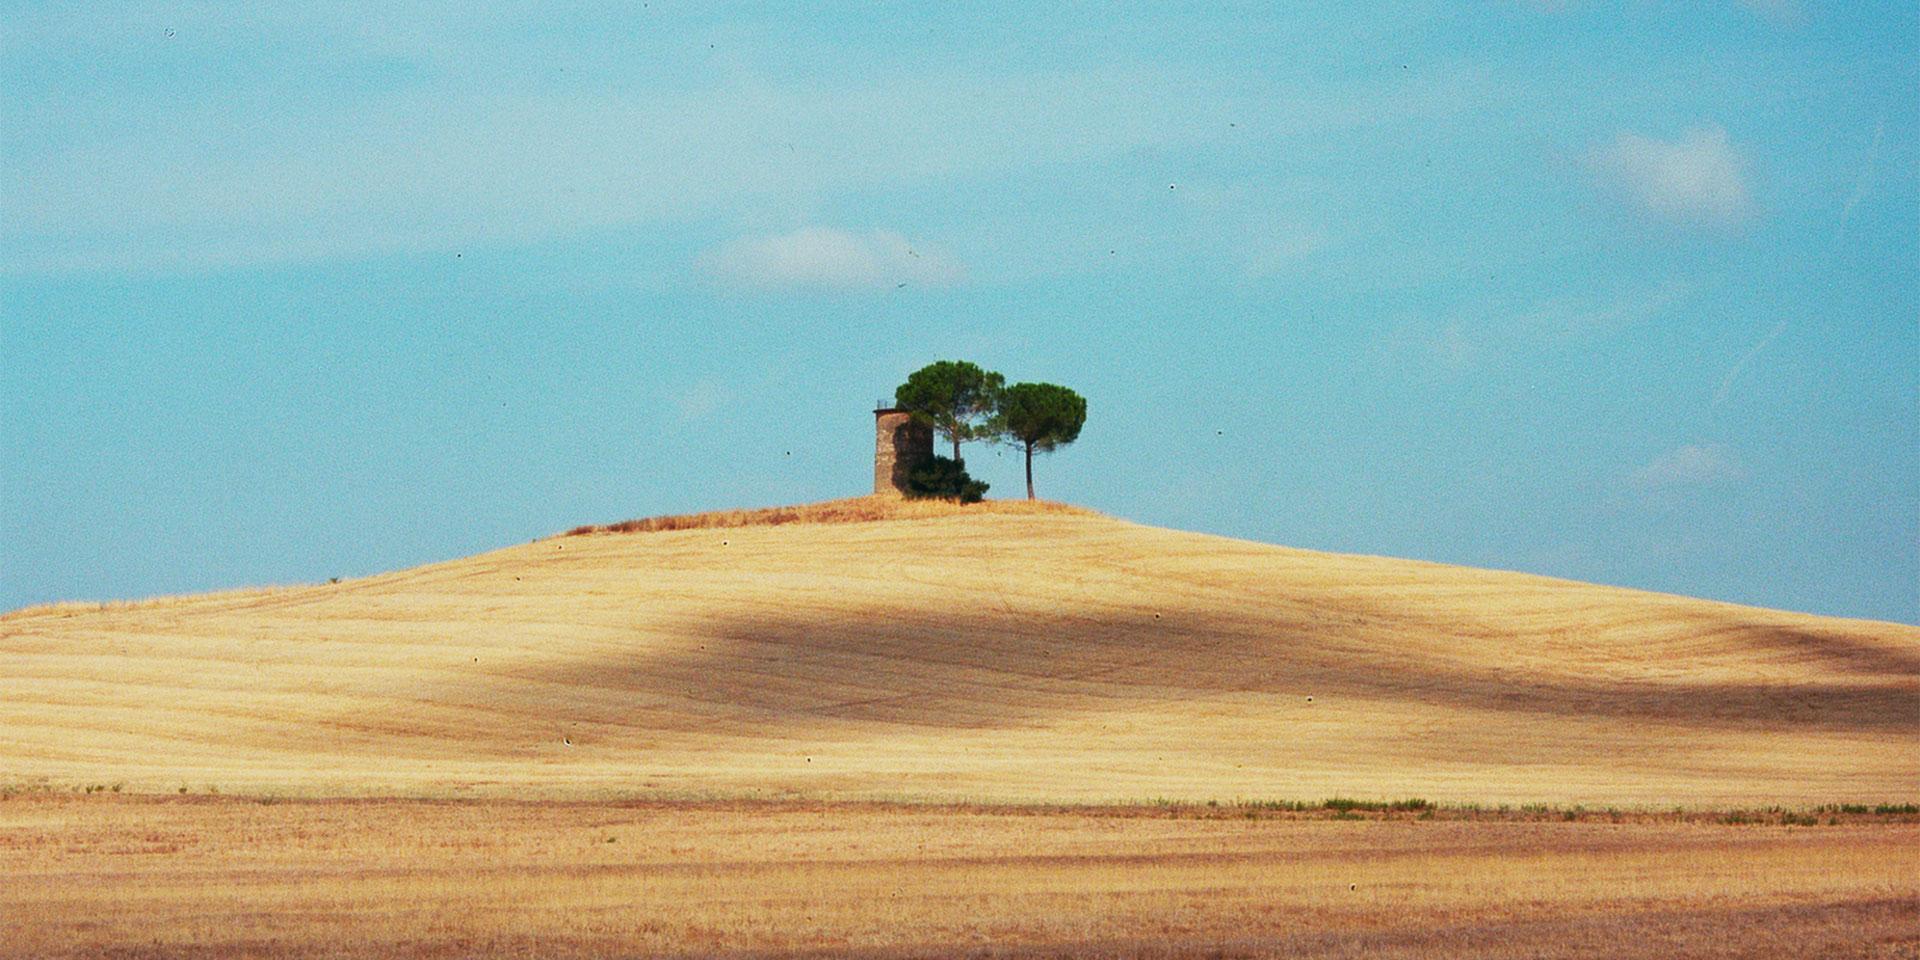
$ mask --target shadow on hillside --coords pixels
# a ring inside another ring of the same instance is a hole
[[[1904,675],[1910,678],[1920,678],[1920,645],[1898,648],[1882,643],[1872,643],[1842,634],[1779,626],[1757,626],[1750,628],[1750,635],[1756,643],[1772,647],[1792,658],[1819,664],[1832,670],[1865,675]]]
[[[1754,643],[1785,648],[1815,667],[1808,682],[1751,682],[1728,678],[1723,658],[1714,674],[1643,681],[1499,668],[1445,657],[1445,645],[1394,643],[1395,634],[1445,638],[1458,629],[1402,607],[1383,605],[1364,610],[1349,606],[1335,619],[1294,608],[1253,616],[1169,610],[1156,614],[1093,608],[1034,614],[1008,610],[872,611],[821,618],[777,611],[712,618],[693,636],[664,649],[636,634],[632,652],[608,651],[593,659],[482,680],[487,689],[448,693],[527,710],[552,707],[560,689],[573,720],[655,729],[744,734],[878,724],[940,729],[1031,727],[1065,715],[1148,708],[1233,695],[1380,699],[1540,716],[1641,721],[1766,732],[1841,731],[1920,734],[1920,664],[1913,655],[1836,635],[1753,623]]]

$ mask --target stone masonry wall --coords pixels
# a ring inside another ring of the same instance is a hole
[[[876,423],[876,445],[874,463],[874,493],[884,495],[903,495],[907,488],[907,475],[912,466],[932,455],[932,428],[913,421],[910,414],[901,410],[884,409],[875,411]]]

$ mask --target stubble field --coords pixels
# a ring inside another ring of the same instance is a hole
[[[1239,810],[974,808],[849,804],[599,804],[364,800],[275,802],[85,796],[15,798],[0,805],[1,955],[24,957],[578,957],[700,955],[1299,957],[1913,957],[1920,948],[1920,824],[1852,817],[1820,826],[1732,825],[1666,816],[1580,819],[1307,819]]]
[[[856,502],[594,530],[356,581],[121,604],[66,604],[0,616],[0,956],[42,957],[855,955],[1377,957],[1920,956],[1920,817],[1901,811],[1920,798],[1920,628],[1794,614],[1508,573],[1298,550],[1151,528],[1050,504],[955,507]],[[1341,819],[1280,804],[1330,797],[1425,798],[1441,805]],[[1807,814],[1838,804],[1891,805],[1896,813]],[[1728,812],[1775,807],[1755,824]]]

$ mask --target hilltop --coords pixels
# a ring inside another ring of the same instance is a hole
[[[1066,506],[998,501],[968,508],[865,499],[755,514],[738,512],[592,528],[454,561],[334,584],[106,606],[37,607],[0,620],[0,779],[53,785],[120,784],[128,791],[442,796],[883,798],[1049,801],[1420,796],[1453,801],[1725,806],[1913,799],[1920,776],[1920,630],[1424,562],[1322,553],[1137,525]]]

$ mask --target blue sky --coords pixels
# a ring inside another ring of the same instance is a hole
[[[870,481],[870,406],[921,363],[952,357],[1080,389],[1091,405],[1082,439],[1036,465],[1040,492],[1134,520],[1306,547],[1427,558],[1827,613],[1920,621],[1920,9],[1911,4],[1567,2],[1111,6],[810,4],[806,11],[650,1],[632,5],[341,3],[0,4],[0,595],[0,607],[369,574],[628,516],[858,495]],[[1022,490],[1014,452],[976,445],[967,460],[1002,496]]]

